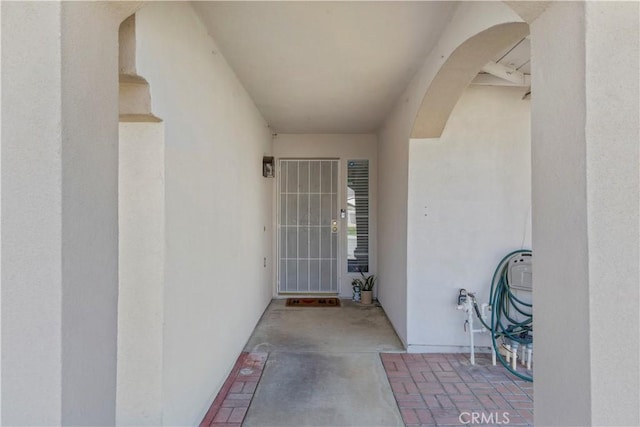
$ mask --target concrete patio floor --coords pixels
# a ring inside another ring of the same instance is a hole
[[[520,381],[500,366],[491,366],[489,359],[479,355],[477,366],[471,366],[464,354],[407,354],[380,306],[363,306],[344,299],[341,307],[285,307],[285,300],[273,300],[262,317],[232,372],[200,427],[245,426],[421,426],[478,424],[483,425],[532,425],[533,393],[532,384]]]
[[[400,426],[404,425],[379,356],[379,352],[402,351],[402,346],[381,308],[376,306],[362,306],[345,300],[340,308],[297,308],[285,307],[284,300],[273,300],[245,348],[246,352],[268,352],[269,356],[261,379],[243,424],[247,426]]]

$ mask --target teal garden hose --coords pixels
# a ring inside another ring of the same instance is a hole
[[[484,320],[474,296],[472,298],[474,309],[478,318],[486,329],[491,332],[492,344],[496,357],[505,368],[520,379],[531,382],[533,381],[533,376],[525,375],[513,369],[500,353],[498,340],[502,340],[502,346],[505,342],[519,346],[530,346],[533,341],[533,326],[532,305],[518,298],[512,291],[508,277],[508,268],[510,260],[514,257],[523,254],[532,255],[531,250],[516,250],[505,256],[498,265],[493,275],[489,299],[491,310],[491,319],[488,325]]]

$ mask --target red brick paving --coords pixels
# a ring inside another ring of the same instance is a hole
[[[417,354],[383,353],[381,359],[404,422],[408,427],[423,426],[463,426],[460,417],[468,425],[533,425],[533,384],[523,381],[510,374],[501,366],[492,366],[489,355],[476,355],[476,366],[470,365],[466,354]],[[199,427],[239,427],[243,422],[261,376],[267,359],[267,353],[242,353]],[[479,417],[473,422],[471,416]]]
[[[243,352],[237,360],[232,370],[204,418],[199,427],[237,427],[241,426],[262,374],[267,358],[268,354],[253,352],[251,353]]]
[[[476,355],[476,365],[471,367],[467,354],[416,354],[382,353],[381,358],[397,403],[406,426],[449,426],[472,425],[510,425],[533,426],[533,384],[521,380],[508,372],[500,365],[492,367],[489,355]]]

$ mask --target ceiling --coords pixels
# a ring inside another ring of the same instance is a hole
[[[490,85],[499,85],[520,86],[529,88],[531,85],[531,46],[530,35],[519,40],[494,56],[491,60],[479,73],[472,83]]]
[[[531,75],[531,58],[530,53],[531,47],[530,36],[527,36],[508,48],[496,56],[493,61],[503,64],[508,67],[510,67],[527,75]]]
[[[436,42],[453,13],[455,2],[406,2],[402,1],[348,2],[323,1],[319,2],[214,2],[193,2],[208,31],[269,124],[277,133],[367,133],[377,130]]]

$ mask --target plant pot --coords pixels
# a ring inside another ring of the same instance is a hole
[[[361,291],[361,304],[364,305],[370,305],[372,304],[373,296],[373,291]]]

